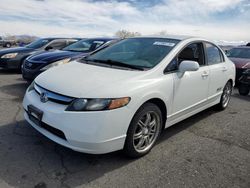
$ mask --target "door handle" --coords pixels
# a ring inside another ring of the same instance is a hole
[[[222,69],[223,72],[227,71],[227,69],[228,68],[224,67]]]
[[[203,77],[207,77],[209,75],[205,70],[201,76]]]

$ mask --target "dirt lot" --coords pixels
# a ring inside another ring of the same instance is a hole
[[[64,188],[73,187],[187,187],[193,188],[196,187],[226,187],[241,187],[250,188],[250,96],[244,97],[239,96],[235,91],[228,109],[222,112],[218,112],[213,109],[209,109],[176,125],[169,128],[164,132],[160,140],[151,153],[144,157],[136,160],[131,160],[124,157],[121,152],[117,152],[104,155],[88,155],[75,152],[60,146],[54,143],[38,133],[25,122],[23,118],[22,100],[27,84],[22,80],[21,75],[0,70],[0,187],[21,187],[25,188],[34,187],[38,188],[53,187],[60,187]]]

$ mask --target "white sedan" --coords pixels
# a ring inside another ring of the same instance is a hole
[[[222,110],[228,106],[235,79],[235,67],[218,46],[209,41],[199,38],[176,36],[166,36],[164,37],[140,37],[125,39],[113,45],[80,60],[50,69],[37,77],[27,90],[23,102],[26,120],[38,131],[53,141],[76,151],[95,154],[106,153],[123,149],[128,156],[139,157],[145,155],[152,149],[162,130],[205,109],[215,105]]]

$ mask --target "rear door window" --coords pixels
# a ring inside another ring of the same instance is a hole
[[[206,53],[207,57],[207,61],[208,65],[218,64],[219,63],[224,62],[223,54],[221,52],[216,46],[210,43],[205,43]]]

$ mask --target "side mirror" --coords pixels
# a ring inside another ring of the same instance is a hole
[[[199,69],[199,65],[198,62],[194,61],[185,60],[181,62],[179,66],[179,72],[183,73],[187,71],[197,71]]]
[[[48,46],[44,48],[46,49],[44,50],[48,51],[54,48],[50,46]]]

